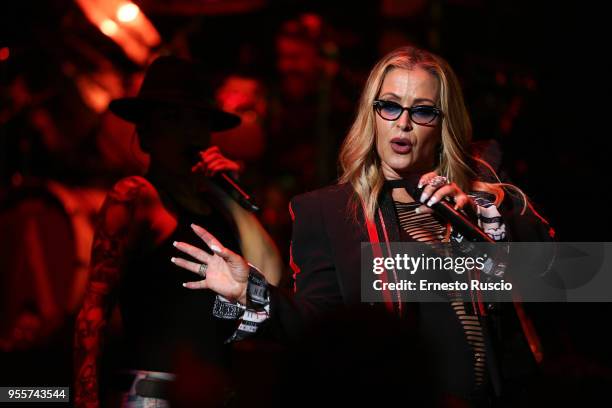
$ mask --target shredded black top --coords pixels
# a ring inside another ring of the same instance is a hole
[[[482,387],[485,381],[486,357],[483,334],[478,314],[474,311],[470,304],[466,304],[456,295],[449,293],[450,305],[455,316],[450,318],[460,323],[465,341],[461,341],[461,332],[448,330],[439,319],[450,317],[435,304],[423,304],[419,305],[420,326],[427,338],[435,338],[437,343],[441,342],[442,347],[448,351],[444,355],[453,356],[448,361],[440,363],[447,366],[445,372],[449,372],[451,376],[456,376],[457,372],[462,373],[460,369],[455,372],[455,365],[459,368],[466,363],[465,358],[457,357],[462,354],[460,344],[467,342],[470,349],[471,358],[470,369],[473,373],[473,384],[469,386],[467,379],[450,378],[446,380],[455,383],[453,388],[461,388],[463,392],[471,392],[468,387],[476,391]],[[417,214],[416,209],[422,204],[418,202],[406,203],[394,201],[400,227],[415,240],[421,242],[442,242],[448,239],[450,232],[450,226],[442,223],[430,213]],[[442,326],[446,332],[444,336],[439,336]],[[448,313],[447,304],[441,304],[445,308]]]

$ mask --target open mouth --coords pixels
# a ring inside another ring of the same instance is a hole
[[[407,139],[395,138],[391,140],[391,147],[394,152],[401,154],[405,154],[411,151],[412,147],[412,143]]]

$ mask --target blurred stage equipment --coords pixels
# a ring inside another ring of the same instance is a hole
[[[45,343],[47,339],[63,327],[76,312],[82,301],[89,275],[89,267],[95,215],[101,206],[106,192],[98,188],[85,188],[69,187],[56,181],[43,181],[32,183],[25,183],[12,189],[0,202],[0,230],[4,232],[0,237],[0,270],[11,272],[2,274],[1,281],[0,311],[3,317],[0,327],[0,346],[7,351],[14,349],[26,349]]]
[[[167,15],[181,15],[185,16],[206,15],[218,15],[251,12],[269,5],[269,0],[225,0],[221,1],[217,0],[143,0],[139,2],[141,7],[151,13]]]
[[[128,58],[137,64],[143,66],[149,62],[154,54],[154,49],[161,44],[161,37],[153,25],[136,4],[123,0],[74,0],[90,22],[96,26],[107,36],[120,46]]]

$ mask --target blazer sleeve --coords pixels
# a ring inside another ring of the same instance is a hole
[[[326,231],[321,210],[322,201],[319,192],[313,192],[298,196],[291,200],[289,209],[293,222],[292,236],[290,250],[290,265],[293,271],[294,284],[293,294],[289,294],[277,288],[270,286],[270,326],[279,336],[290,340],[298,338],[303,330],[319,316],[326,314],[342,306],[343,302],[332,254],[330,239]]]
[[[506,226],[510,241],[519,242],[552,242],[556,241],[556,234],[554,229],[550,224],[536,209],[534,205],[530,200],[525,204],[522,199],[514,197],[507,197],[500,207]]]
[[[293,222],[293,227],[290,251],[290,264],[293,271],[294,286],[292,291],[286,291],[269,284],[266,280],[264,274],[251,265],[247,293],[247,306],[242,306],[217,295],[212,315],[222,319],[238,319],[238,324],[235,332],[227,341],[241,340],[262,331],[284,341],[293,341],[299,339],[306,328],[320,316],[335,310],[344,304],[339,285],[331,251],[330,243],[322,217],[320,200],[316,191],[295,198],[291,201],[289,209]]]

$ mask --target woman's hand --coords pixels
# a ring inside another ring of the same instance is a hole
[[[246,294],[249,271],[249,265],[241,256],[224,247],[214,236],[201,227],[194,224],[190,225],[194,231],[209,247],[213,251],[212,255],[203,250],[183,242],[175,242],[173,246],[196,259],[201,263],[192,262],[181,258],[171,258],[172,262],[181,267],[202,276],[203,280],[183,283],[183,286],[190,289],[210,289],[224,297],[230,300],[246,304]]]
[[[475,211],[475,203],[453,182],[449,182],[444,176],[439,176],[434,172],[424,174],[420,179],[418,186],[420,187],[425,186],[422,193],[421,197],[414,197],[423,204],[418,209],[418,213],[434,213],[430,206],[446,197],[451,198],[455,204],[454,209],[459,210],[468,205],[470,209]]]
[[[192,167],[191,171],[194,173],[198,172],[203,174],[208,177],[211,177],[220,172],[229,172],[235,178],[242,169],[240,164],[225,157],[217,146],[213,146],[200,153],[200,161]]]

